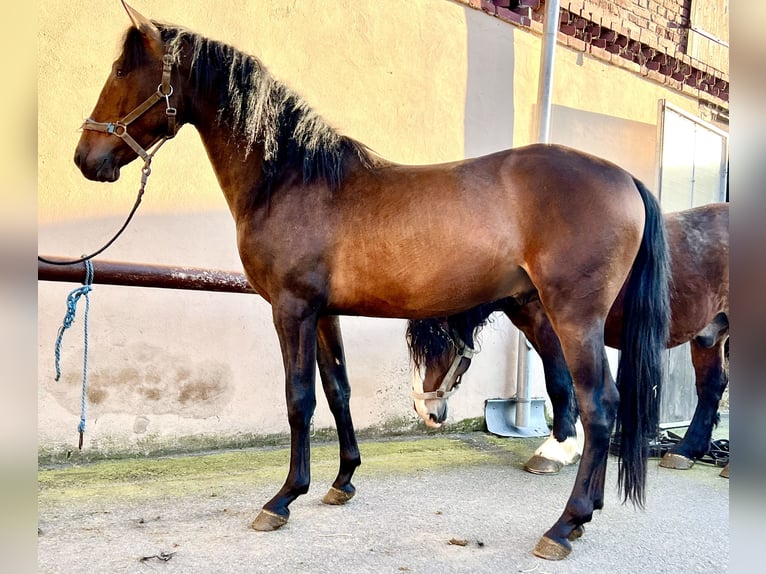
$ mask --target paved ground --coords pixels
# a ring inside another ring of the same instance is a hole
[[[701,463],[688,472],[659,469],[654,458],[650,463],[647,510],[640,512],[619,504],[616,491],[616,460],[609,460],[606,508],[596,515],[566,561],[550,562],[533,557],[531,551],[541,534],[557,519],[570,491],[575,471],[572,467],[553,477],[532,476],[520,469],[539,439],[500,439],[481,433],[362,442],[363,463],[356,475],[357,496],[344,507],[329,507],[320,503],[336,469],[336,445],[316,445],[312,452],[313,489],[291,506],[293,516],[285,527],[273,533],[258,533],[248,527],[262,505],[280,486],[286,471],[287,449],[259,449],[156,460],[136,460],[39,471],[38,572],[47,574],[142,573],[224,574],[272,572],[299,573],[416,573],[509,572],[546,574],[581,573],[597,574],[727,572],[729,559],[728,480],[719,477],[719,468]]]

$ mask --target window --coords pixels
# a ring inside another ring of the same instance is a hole
[[[728,137],[726,133],[712,125],[690,115],[661,99],[659,118],[659,177],[658,190],[661,204],[664,212],[677,211],[704,204],[726,200],[728,155]]]

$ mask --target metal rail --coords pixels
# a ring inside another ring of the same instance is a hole
[[[255,294],[243,273],[238,272],[178,266],[149,265],[150,264],[92,260],[94,271],[94,284],[100,284],[171,289]],[[53,265],[38,261],[38,280],[77,283],[83,283],[85,278],[85,263],[69,265]],[[53,261],[65,261],[64,258],[45,256]]]

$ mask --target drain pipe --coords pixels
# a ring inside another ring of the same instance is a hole
[[[544,32],[542,40],[543,43],[540,64],[538,88],[538,116],[537,120],[538,132],[537,142],[542,143],[549,143],[550,135],[550,123],[555,54],[559,24],[560,8],[560,0],[545,0],[546,9],[544,17]]]
[[[538,89],[538,108],[537,113],[538,143],[549,143],[553,77],[554,73],[555,53],[559,25],[560,5],[560,0],[545,0],[544,30],[540,63]],[[532,348],[523,333],[519,330],[517,353],[515,425],[518,429],[525,429],[530,426],[531,410],[530,374],[531,364],[529,354]]]

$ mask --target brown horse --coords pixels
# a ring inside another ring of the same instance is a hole
[[[666,215],[665,220],[671,259],[671,321],[668,348],[690,342],[691,356],[696,375],[697,407],[684,438],[663,457],[659,465],[671,468],[687,469],[708,450],[720,400],[728,382],[729,257],[729,207],[727,203],[716,203]],[[572,390],[572,380],[556,334],[539,300],[503,299],[448,318],[411,321],[408,326],[408,342],[415,361],[426,369],[422,378],[413,381],[416,409],[428,426],[437,426],[446,418],[446,398],[454,391],[470,365],[477,333],[494,311],[503,311],[527,337],[542,359],[547,391],[553,406],[553,432],[524,466],[527,471],[540,474],[556,473],[565,465],[575,462],[579,456],[576,435],[577,406]],[[619,348],[621,344],[623,289],[616,299],[605,325],[605,341],[608,346]]]
[[[315,369],[318,364],[324,391],[338,427],[341,468],[324,502],[341,505],[355,494],[351,479],[360,459],[348,404],[350,395],[338,315],[415,318],[451,315],[503,297],[539,297],[556,332],[573,377],[586,436],[585,449],[572,494],[560,519],[544,535],[534,551],[547,558],[563,558],[595,509],[602,508],[609,437],[617,417],[624,431],[622,462],[624,496],[643,504],[646,467],[645,436],[656,425],[657,403],[647,390],[659,384],[668,319],[668,263],[664,226],[657,202],[640,182],[612,163],[558,146],[535,145],[443,165],[403,166],[375,157],[365,146],[336,132],[290,89],[273,78],[259,60],[228,45],[178,27],[148,20],[126,5],[132,24],[77,147],[74,160],[86,178],[108,182],[118,180],[121,167],[139,157],[151,158],[146,149],[188,123],[197,129],[236,223],[238,246],[245,273],[253,288],[271,304],[284,362],[288,418],[291,430],[291,458],[286,482],[252,522],[256,530],[273,530],[288,522],[290,503],[308,490],[310,481],[309,428],[315,405]],[[624,354],[626,391],[621,401],[604,359],[603,323],[628,274],[632,277],[625,310],[634,352]]]

